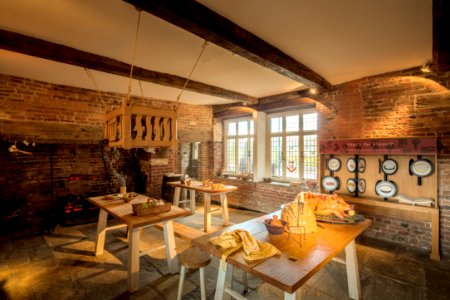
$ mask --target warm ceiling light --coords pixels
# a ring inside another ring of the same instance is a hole
[[[429,61],[427,62],[423,65],[421,67],[421,71],[424,73],[430,73],[432,70],[432,63],[433,62]]]
[[[310,88],[309,90],[310,94],[314,95],[317,94],[318,90],[315,88]]]

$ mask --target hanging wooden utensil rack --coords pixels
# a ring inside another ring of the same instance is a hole
[[[141,107],[129,105],[124,101],[122,106],[107,114],[106,119],[105,137],[108,139],[110,147],[118,147],[126,149],[136,148],[157,147],[176,147],[176,111],[158,109],[145,107]]]

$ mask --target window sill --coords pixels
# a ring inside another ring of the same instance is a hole
[[[279,186],[286,186],[296,188],[300,188],[303,190],[316,191],[316,184],[308,184],[308,182],[291,181],[277,180],[272,179],[270,182],[264,181],[260,182],[262,183],[271,184]]]
[[[249,179],[240,178],[239,176],[231,175],[220,175],[215,177],[220,178],[222,178],[232,180],[237,180],[242,181],[253,182],[253,180],[251,178]]]
[[[291,185],[287,182],[275,181],[271,181],[269,184],[280,186],[289,186]]]
[[[236,181],[236,185],[239,182],[246,183],[250,184],[265,185],[276,187],[280,187],[284,188],[293,189],[301,191],[307,191],[316,192],[316,190],[314,189],[309,188],[307,185],[303,184],[296,185],[289,183],[291,182],[283,181],[273,181],[269,182],[263,181],[258,181],[246,180],[232,176],[215,176],[218,180],[222,179],[232,181]]]

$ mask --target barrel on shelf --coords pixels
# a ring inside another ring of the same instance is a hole
[[[161,195],[164,200],[169,202],[173,202],[173,201],[174,192],[175,188],[166,184],[169,182],[176,181],[180,181],[183,176],[183,174],[164,174],[163,177]]]

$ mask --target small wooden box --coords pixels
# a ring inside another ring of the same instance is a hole
[[[142,216],[170,211],[171,207],[171,203],[166,203],[161,205],[157,205],[155,206],[149,205],[145,202],[144,203],[132,204],[133,213],[138,216]],[[144,206],[147,204],[148,206]]]

